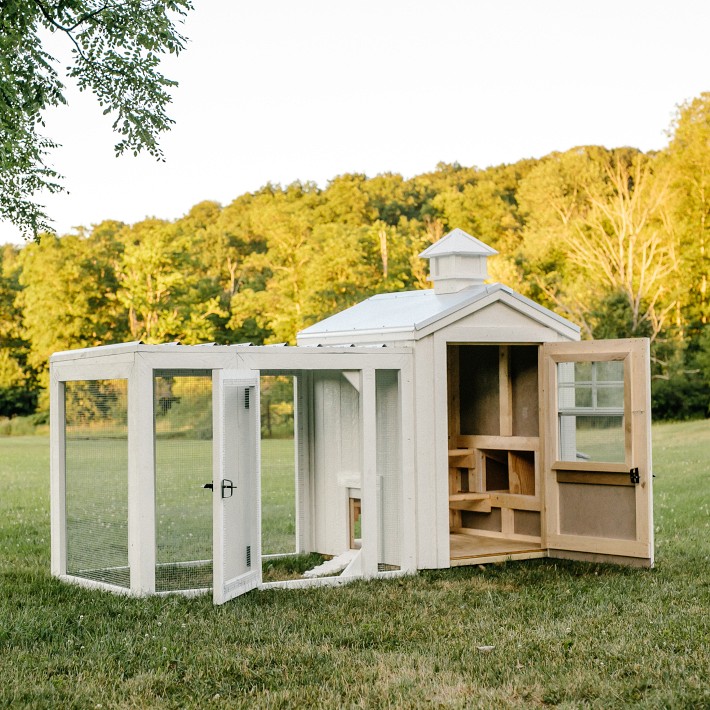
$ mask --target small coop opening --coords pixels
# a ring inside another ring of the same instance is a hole
[[[500,345],[448,344],[447,351],[449,466],[449,515],[451,564],[467,564],[514,555],[532,556],[541,550],[539,449],[538,345]]]

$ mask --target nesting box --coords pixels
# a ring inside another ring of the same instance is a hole
[[[421,569],[550,556],[653,565],[650,429],[650,383],[647,339],[579,342],[579,327],[500,284],[486,284],[486,261],[495,251],[457,229],[421,255],[431,261],[432,290],[378,295],[300,332],[297,347],[203,346],[124,344],[54,354],[51,359],[52,569],[62,579],[133,594],[192,593],[212,589],[217,604],[255,587],[339,584],[351,579],[412,573]],[[263,378],[278,375],[293,378],[296,419],[292,467],[295,492],[295,553],[315,552],[347,562],[341,575],[265,584],[262,579],[261,458],[259,388]]]

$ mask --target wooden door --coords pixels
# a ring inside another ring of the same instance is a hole
[[[566,343],[547,343],[541,349],[541,393],[544,483],[545,535],[543,542],[552,556],[576,558],[582,552],[588,558],[645,566],[653,566],[652,477],[649,339],[625,339]]]
[[[220,604],[259,586],[261,582],[260,448],[259,373],[255,371],[215,370],[213,377],[213,602]]]

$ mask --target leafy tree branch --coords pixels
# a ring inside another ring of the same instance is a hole
[[[56,68],[57,59],[42,46],[42,32],[59,33],[68,38],[72,60],[66,70],[66,78],[74,82],[81,91],[92,90],[104,112],[113,116],[113,130],[120,136],[114,147],[116,154],[145,152],[160,161],[163,157],[158,138],[174,124],[166,112],[171,99],[169,90],[177,84],[159,71],[161,58],[170,54],[178,55],[186,46],[186,39],[176,28],[192,7],[191,0],[21,0],[4,0],[0,17],[0,217],[14,223],[28,238],[51,229],[50,221],[40,201],[42,195],[62,191],[61,175],[48,163],[56,144],[43,134],[46,110],[66,103],[64,84]]]

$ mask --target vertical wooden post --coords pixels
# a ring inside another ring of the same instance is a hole
[[[376,407],[376,375],[374,367],[361,370],[360,394],[359,405],[360,415],[362,478],[362,516],[361,520],[362,542],[362,571],[364,578],[376,576],[378,571],[378,555],[380,547],[379,512],[377,469],[377,430]]]
[[[134,367],[129,379],[128,393],[128,537],[131,593],[140,596],[155,592],[155,568],[156,560],[155,471],[153,371],[151,365],[137,352]]]
[[[512,386],[510,372],[510,347],[502,345],[499,348],[499,390],[500,412],[500,436],[508,437],[513,435],[513,413]]]
[[[402,473],[401,478],[402,500],[400,534],[401,538],[401,560],[400,564],[403,571],[415,571],[417,567],[416,499],[415,495],[417,482],[417,467],[414,452],[415,440],[414,393],[413,368],[413,360],[408,356],[400,371],[399,378],[401,453],[401,461]]]
[[[67,574],[66,514],[65,439],[65,387],[64,382],[59,381],[54,367],[50,366],[50,448],[51,452],[50,467],[50,494],[51,556],[51,573],[56,576]]]
[[[636,486],[636,533],[638,541],[648,546],[649,565],[653,566],[655,558],[653,516],[653,476],[651,436],[650,343],[647,339],[634,340],[634,346],[625,363],[625,392],[629,392],[630,399],[627,411],[631,411],[632,421],[625,425],[632,428],[633,435],[625,437],[630,440],[629,460],[638,467],[641,475],[640,485]]]
[[[295,435],[296,497],[296,551],[300,553],[313,551],[312,507],[313,503],[311,466],[312,424],[313,411],[312,376],[310,372],[301,370],[294,375],[294,388],[295,418],[294,425]]]

